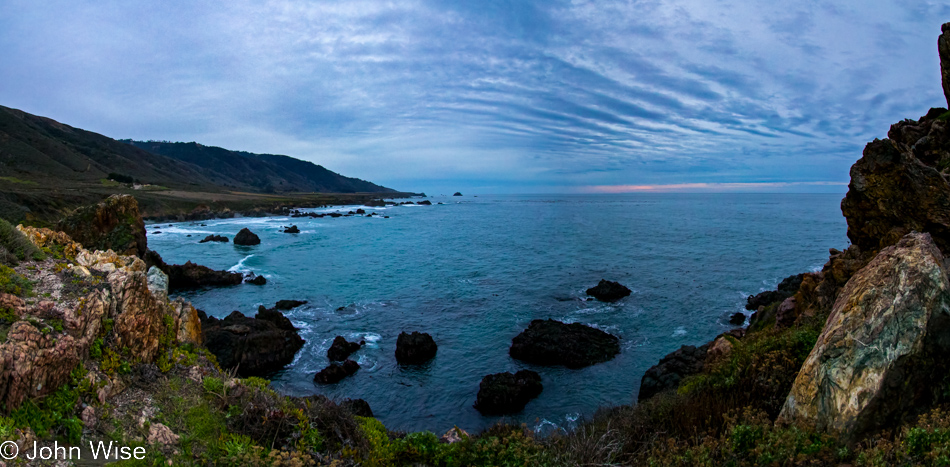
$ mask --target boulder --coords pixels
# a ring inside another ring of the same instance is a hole
[[[57,229],[65,233],[89,250],[112,250],[118,254],[143,257],[147,249],[146,232],[137,201],[131,195],[113,195],[95,205],[77,208],[58,223]]]
[[[293,225],[283,230],[283,233],[291,233],[295,234],[300,232],[299,228],[295,225]]]
[[[247,228],[244,228],[235,235],[233,242],[236,245],[248,246],[261,244],[261,242],[259,237]]]
[[[281,369],[292,361],[296,353],[303,345],[304,341],[295,330],[279,326],[274,318],[266,319],[250,318],[235,310],[228,316],[221,320],[206,316],[202,319],[205,347],[216,356],[222,368],[237,369],[237,374],[242,377],[267,375]]]
[[[745,323],[746,317],[742,312],[736,312],[730,316],[729,323],[736,326],[740,326]]]
[[[351,375],[358,371],[360,366],[357,362],[348,359],[341,363],[334,362],[314,375],[314,382],[320,384],[334,384]]]
[[[276,303],[275,308],[279,310],[290,310],[308,303],[307,301],[291,300],[280,300]]]
[[[357,343],[353,342],[349,342],[342,336],[336,336],[329,350],[328,348],[327,355],[330,361],[342,361],[347,359],[349,355],[358,350],[366,343],[364,342]]]
[[[147,276],[148,288],[157,299],[167,301],[169,288],[168,280],[168,276],[158,268],[153,265],[148,271]]]
[[[699,373],[703,369],[710,344],[706,344],[699,347],[685,345],[662,358],[659,363],[648,369],[642,378],[638,395],[638,401],[644,401],[661,392],[678,388],[681,381],[687,376]]]
[[[437,346],[432,337],[428,333],[414,332],[410,333],[402,332],[398,335],[395,354],[397,362],[401,364],[421,364],[426,362],[435,357],[437,350]]]
[[[614,302],[631,294],[631,290],[625,286],[616,282],[601,279],[597,286],[587,289],[586,293],[603,302]]]
[[[511,357],[530,363],[542,365],[563,365],[569,368],[576,369],[611,360],[620,350],[618,338],[606,332],[578,323],[567,324],[550,319],[532,321],[527,329],[513,339],[509,352]]]
[[[268,309],[263,306],[259,306],[257,314],[255,316],[256,319],[265,320],[269,321],[275,324],[278,328],[290,331],[296,331],[297,329],[288,318],[275,308]]]
[[[530,400],[540,395],[543,389],[540,375],[534,371],[522,370],[514,374],[509,372],[487,375],[482,379],[474,406],[482,415],[498,415],[515,413],[521,411]]]
[[[463,196],[460,192],[456,192],[452,195],[455,196]]]
[[[228,237],[219,235],[213,235],[213,234],[207,236],[203,239],[199,241],[199,243],[214,242],[221,242],[225,243],[229,242],[229,241]]]
[[[247,278],[246,282],[253,285],[266,285],[267,281],[265,277],[261,275],[257,275],[251,272],[249,278]]]
[[[754,295],[749,295],[745,308],[748,310],[755,311],[761,306],[767,306],[775,302],[780,302],[793,295],[797,292],[806,273],[802,273],[788,277],[782,280],[774,291],[767,291]]]
[[[852,276],[839,295],[817,343],[803,364],[779,416],[779,420],[839,431],[845,439],[856,440],[868,432],[886,426],[893,426],[930,405],[941,390],[941,383],[950,366],[944,357],[950,349],[950,288],[942,254],[929,234],[913,232],[903,237],[895,246],[884,248],[869,264]]]
[[[367,417],[375,417],[369,403],[362,399],[344,399],[337,404],[356,416]]]
[[[427,200],[424,200],[417,203],[419,205],[432,205],[431,201]]]

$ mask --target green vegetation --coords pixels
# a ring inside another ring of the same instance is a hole
[[[18,262],[32,259],[40,261],[45,259],[45,255],[19,231],[10,223],[0,217],[0,264],[4,264],[10,266],[16,266]]]
[[[0,177],[0,181],[11,183],[27,185],[37,185],[37,183],[33,181],[25,180],[10,176],[3,176],[5,177]]]
[[[4,265],[0,264],[0,293],[6,293],[21,296],[29,295],[32,291],[32,283],[22,275],[18,273],[11,268]]]
[[[11,423],[4,419],[0,419],[0,427],[10,425],[19,428],[31,428],[39,437],[49,437],[62,438],[71,443],[79,443],[82,432],[82,424],[77,415],[81,398],[92,400],[95,396],[95,388],[85,377],[87,373],[84,367],[81,363],[70,373],[70,381],[51,394],[37,401],[28,400],[10,414]]]

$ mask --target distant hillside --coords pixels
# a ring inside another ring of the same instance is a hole
[[[190,143],[120,140],[124,142],[157,155],[166,156],[199,167],[202,174],[214,180],[217,184],[234,189],[271,193],[284,192],[379,193],[395,193],[395,190],[377,185],[360,179],[343,176],[313,163],[282,155],[258,154],[240,151],[234,151],[212,146],[205,146],[194,142]]]

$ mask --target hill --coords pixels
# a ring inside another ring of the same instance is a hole
[[[199,167],[203,175],[210,177],[218,184],[234,189],[257,191],[267,193],[288,192],[377,193],[394,193],[396,190],[380,186],[360,179],[343,176],[313,163],[282,155],[258,154],[241,151],[234,151],[212,146],[206,146],[196,143],[121,140],[126,143],[154,154],[169,157]]]

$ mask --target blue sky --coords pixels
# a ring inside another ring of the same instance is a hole
[[[678,191],[845,191],[849,169],[868,140],[885,136],[891,122],[920,117],[932,106],[947,106],[941,90],[936,40],[942,23],[950,20],[950,2],[904,1],[777,2],[748,0],[560,1],[231,1],[225,2],[4,0],[0,5],[0,103],[115,138],[192,141],[239,150],[285,154],[322,164],[329,169],[399,189],[430,193],[617,192],[656,189]]]

